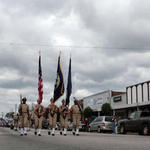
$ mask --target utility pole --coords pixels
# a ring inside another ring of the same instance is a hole
[[[4,115],[3,111],[2,114],[2,118],[3,120]]]
[[[22,102],[22,94],[20,94],[20,105]]]
[[[17,114],[17,104],[15,104],[15,114]]]

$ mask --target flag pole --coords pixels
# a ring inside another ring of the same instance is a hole
[[[22,104],[22,94],[20,94],[20,104]]]
[[[68,80],[66,94],[66,106],[67,104],[69,108],[70,98],[72,91],[72,85],[71,72],[71,53],[70,56],[69,63],[68,76]]]
[[[39,56],[41,56],[41,50],[39,50]]]

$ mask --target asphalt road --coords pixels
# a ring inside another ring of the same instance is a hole
[[[43,132],[41,137],[37,136],[35,136],[33,131],[29,131],[28,136],[25,136],[21,137],[18,132],[11,130],[8,128],[0,128],[0,150],[81,150],[132,150],[150,150],[150,136],[129,135],[118,135],[108,134],[88,133],[81,133],[80,136],[73,136],[70,131],[66,137],[59,135],[59,132],[56,132],[56,134],[54,137],[50,136],[49,137],[46,130],[41,131]]]

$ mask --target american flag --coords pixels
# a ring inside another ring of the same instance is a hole
[[[39,70],[39,75],[38,86],[38,90],[40,103],[42,103],[43,95],[43,83],[42,74],[41,61],[41,55],[39,55],[39,68],[38,72]]]

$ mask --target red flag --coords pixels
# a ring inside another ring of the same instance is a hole
[[[39,70],[39,75],[38,86],[38,90],[40,103],[42,103],[43,95],[43,83],[42,74],[41,61],[41,55],[39,55],[39,68],[38,72]]]

